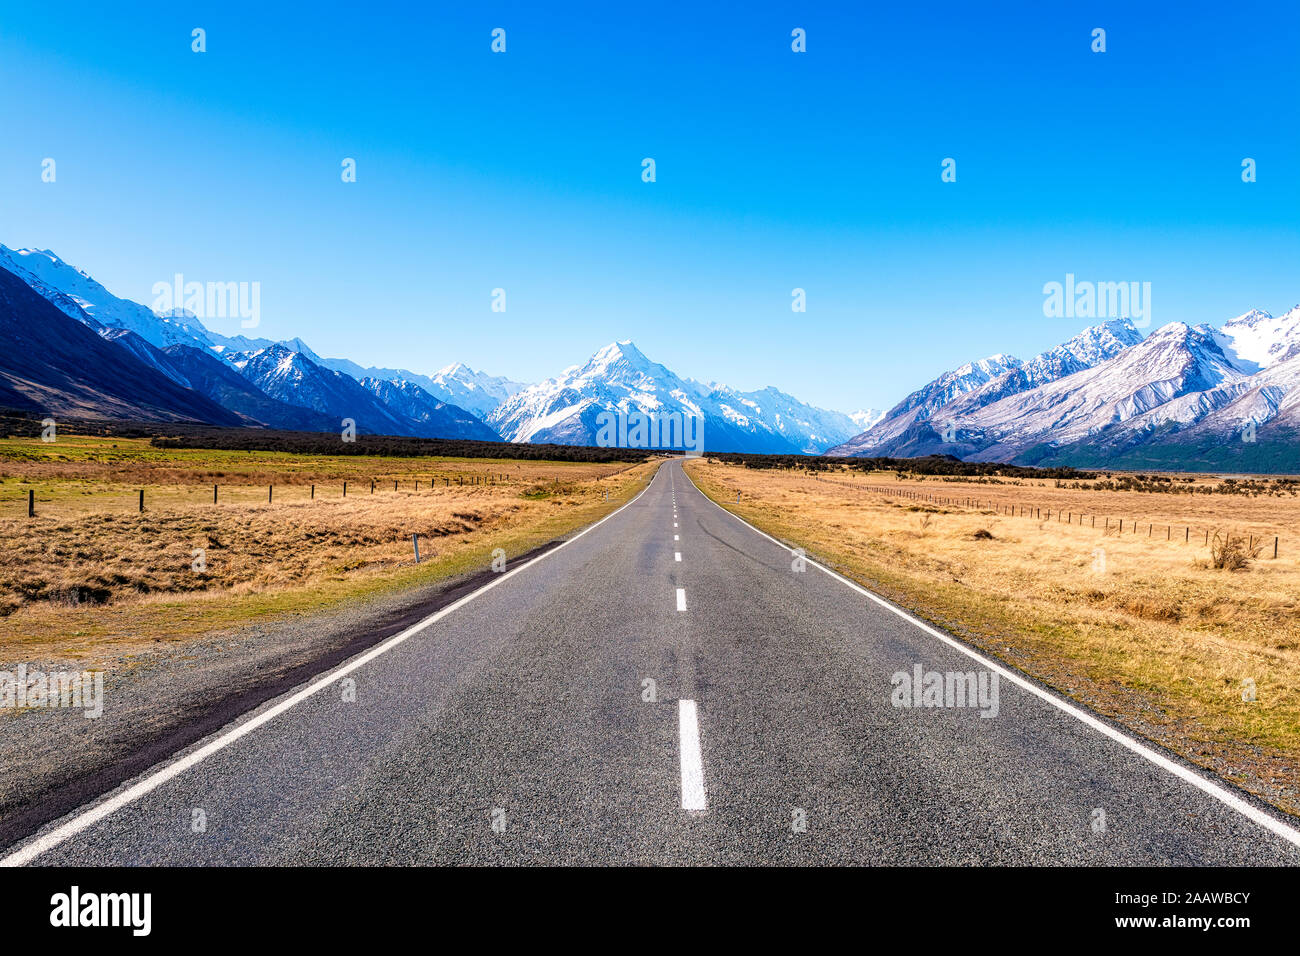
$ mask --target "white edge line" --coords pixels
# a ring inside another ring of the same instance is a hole
[[[1300,831],[1266,813],[1225,788],[1122,732],[1094,716],[1040,687],[1021,674],[1007,668],[973,650],[954,638],[922,621],[853,581],[805,556],[806,563],[816,568],[970,658],[978,662],[1011,682],[1115,741],[1145,759],[1190,784],[1295,846],[1300,847]],[[700,491],[683,467],[683,474],[701,495],[721,511],[790,553],[795,550],[726,509]]]
[[[694,700],[679,700],[679,739],[682,810],[701,812],[707,811],[707,799],[704,785],[702,761],[696,704]]]
[[[639,494],[627,503],[548,551],[501,575],[489,583],[466,595],[349,661],[326,673],[281,702],[225,732],[198,749],[153,771],[126,789],[102,802],[74,811],[69,819],[43,835],[34,838],[18,849],[0,859],[0,867],[23,866],[84,830],[144,796],[260,727],[266,724],[346,675],[358,669],[517,574],[561,550],[629,507],[645,493],[658,474],[658,470]]]

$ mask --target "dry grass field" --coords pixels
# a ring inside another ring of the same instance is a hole
[[[600,518],[642,487],[655,465],[420,458],[341,457],[200,450],[160,450],[139,439],[62,436],[53,445],[34,440],[0,440],[0,660],[51,657],[80,660],[86,669],[153,644],[194,636],[487,568],[497,547],[510,559]],[[411,534],[419,534],[421,563],[415,565]],[[35,491],[36,517],[27,517],[29,491]],[[145,512],[138,511],[141,488],[145,489]]]
[[[1114,490],[1091,482],[944,478],[910,479],[891,473],[754,469],[703,459],[688,463],[687,471],[704,492],[752,523],[1051,686],[1293,813],[1300,813],[1300,499],[1287,484],[1269,485],[1282,494],[1204,494]],[[1204,536],[1217,530],[1265,539],[1260,556],[1236,572],[1214,568]],[[1216,478],[1173,482],[1182,488],[1231,488]],[[1278,559],[1272,557],[1274,535],[1279,539]],[[1031,507],[1044,517],[1020,516]],[[938,504],[925,496],[956,501]]]

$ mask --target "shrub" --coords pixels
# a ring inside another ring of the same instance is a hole
[[[1210,546],[1210,567],[1220,570],[1236,571],[1248,569],[1250,562],[1258,558],[1263,546],[1263,541],[1251,545],[1246,537],[1228,532],[1215,531]]]

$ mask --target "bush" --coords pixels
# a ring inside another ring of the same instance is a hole
[[[1216,531],[1213,535],[1210,547],[1211,554],[1210,567],[1220,570],[1235,571],[1248,569],[1250,562],[1258,558],[1263,546],[1263,541],[1251,545],[1246,537],[1228,532],[1220,532]]]

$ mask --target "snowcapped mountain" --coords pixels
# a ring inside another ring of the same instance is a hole
[[[205,350],[183,345],[173,345],[162,351],[169,365],[183,375],[192,388],[223,407],[244,417],[251,424],[261,423],[271,428],[306,431],[333,431],[339,429],[339,423],[331,416],[274,399],[261,391],[232,366]]]
[[[364,368],[347,359],[313,359],[316,363],[351,376],[360,382],[368,378],[411,383],[423,389],[436,400],[461,407],[483,420],[500,403],[525,388],[524,384],[478,372],[461,363],[455,363],[440,370],[432,376],[421,375],[404,369]]]
[[[1141,340],[1141,335],[1127,318],[1088,328],[1068,341],[1023,363],[1013,357],[999,354],[944,374],[908,397],[868,430],[830,452],[839,456],[929,454],[918,451],[918,440],[933,447],[936,438],[942,444],[943,424],[936,428],[927,424],[943,409],[945,422],[963,413],[968,414],[1010,396],[1029,391],[1104,362]],[[960,454],[950,449],[944,453]]]
[[[809,406],[771,387],[747,394],[723,385],[708,385],[680,377],[661,364],[651,361],[628,340],[604,346],[583,365],[571,367],[556,377],[517,392],[492,411],[487,420],[509,441],[595,444],[599,428],[597,416],[604,412],[627,415],[636,412],[654,415],[681,414],[702,422],[704,447],[709,450],[791,454],[806,452],[817,453],[857,430],[849,416]]]
[[[430,383],[426,388],[443,401],[461,406],[485,418],[498,405],[527,387],[526,383],[515,382],[503,376],[492,376],[472,369],[463,363],[457,362],[443,368],[430,377]]]
[[[488,441],[497,438],[488,428],[463,421],[467,417],[451,398],[455,395],[471,396],[480,417],[500,400],[523,386],[473,371],[460,364],[449,366],[431,378],[400,370],[365,370],[346,360],[333,360],[355,385],[371,371],[399,384],[384,394],[399,401],[410,382],[427,389],[430,401],[421,407],[420,417],[408,418],[400,411],[382,410],[373,391],[351,389],[321,374],[332,369],[298,337],[282,342],[240,335],[227,336],[208,330],[196,316],[181,308],[159,314],[138,303],[117,297],[84,271],[73,267],[48,250],[10,249],[0,244],[0,265],[64,314],[91,329],[184,388],[192,385],[163,350],[179,346],[217,357],[235,371],[263,381],[272,392],[259,399],[234,385],[231,380],[186,354],[184,364],[202,371],[194,388],[210,400],[231,402],[230,409],[249,420],[283,428],[302,427],[317,429],[326,421],[332,422],[338,405],[359,401],[371,423],[363,425],[357,409],[340,417],[354,417],[362,431],[441,437],[468,437],[471,433]],[[301,356],[305,365],[284,357],[285,352]],[[256,418],[258,410],[269,419]]]
[[[1204,326],[1193,328],[1183,323],[1170,323],[1101,364],[969,412],[952,408],[930,425],[941,432],[950,422],[956,435],[957,454],[977,460],[1003,460],[1039,445],[1062,445],[1087,439],[1132,442],[1154,427],[1172,422],[1186,422],[1204,414],[1202,393],[1241,382],[1245,377],[1215,341],[1213,330]]]
[[[1286,328],[1278,327],[1279,339],[1254,342],[1264,346],[1253,353],[1269,362],[1255,374],[1240,373],[1238,366],[1253,361],[1224,350],[1224,357],[1235,369],[1219,384],[1205,390],[1186,393],[1107,430],[1082,439],[1043,446],[1033,450],[1033,459],[1054,463],[1076,463],[1083,466],[1106,465],[1114,467],[1291,472],[1300,471],[1300,352],[1291,352],[1290,358],[1274,358],[1286,352]],[[1195,331],[1209,332],[1222,351],[1222,336],[1202,326]],[[1284,348],[1271,348],[1280,341]]]
[[[143,361],[133,348],[110,341],[51,302],[49,298],[30,285],[27,278],[0,265],[0,405],[59,418],[115,419],[155,422],[198,422],[230,426],[246,424],[245,420],[159,370],[155,356]],[[151,348],[142,339],[138,344]]]
[[[70,265],[48,250],[12,250],[0,244],[0,265],[22,278],[34,289],[71,317],[95,328],[120,328],[130,330],[159,349],[177,343],[207,348],[211,343],[206,329],[186,313],[159,316],[143,305],[115,296],[85,272]]]
[[[353,419],[359,433],[405,435],[415,434],[411,423],[398,413],[388,408],[373,394],[349,376],[317,365],[304,355],[278,343],[239,358],[235,363],[244,377],[265,394],[282,402],[314,410],[337,421],[340,430],[344,419]]]
[[[485,441],[500,441],[500,436],[478,418],[459,406],[437,400],[421,386],[409,381],[393,381],[369,377],[358,383],[382,402],[385,407],[424,427],[430,433],[439,437],[471,439]]]
[[[1279,470],[1300,457],[1287,451],[1300,431],[1300,310],[1295,309],[1278,318],[1256,310],[1225,323],[1221,329],[1174,322],[1143,338],[1125,319],[1100,325],[959,395],[951,396],[953,380],[970,381],[970,366],[951,372],[910,396],[881,422],[831,453],[891,456],[953,454],[968,460],[1050,465],[1191,467],[1233,462],[1258,470]],[[1258,429],[1254,448],[1235,448],[1247,423]],[[1257,446],[1270,439],[1271,452]]]
[[[947,372],[909,395],[866,431],[830,449],[826,454],[842,456],[864,456],[887,455],[891,452],[879,450],[889,447],[918,422],[923,422],[954,399],[976,389],[1001,375],[1020,367],[1020,359],[999,353]]]

